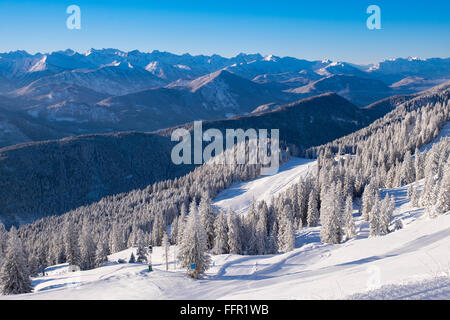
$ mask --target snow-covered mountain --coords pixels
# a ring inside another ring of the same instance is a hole
[[[393,95],[394,91],[381,81],[368,78],[361,78],[354,75],[334,74],[300,87],[293,89],[289,89],[288,92],[295,93],[307,96],[316,95],[327,92],[334,92],[342,96],[356,104],[363,107],[368,105],[383,98]]]
[[[22,51],[0,53],[0,94],[10,99],[7,106],[26,122],[30,116],[51,132],[63,122],[69,127],[82,123],[84,128],[66,130],[70,135],[78,133],[96,133],[108,130],[153,130],[184,123],[196,119],[216,119],[249,113],[261,106],[279,105],[306,97],[331,91],[340,94],[358,106],[364,106],[384,97],[400,94],[413,94],[444,82],[450,78],[449,59],[403,59],[387,60],[370,67],[328,60],[309,61],[290,57],[264,56],[260,54],[239,54],[235,57],[227,58],[216,55],[179,55],[161,51],[143,52],[136,50],[127,52],[112,48],[104,49],[94,49],[81,53],[70,50],[32,54]],[[19,138],[13,141],[29,141]],[[46,139],[54,138],[53,134]]]
[[[248,115],[205,123],[223,130],[236,123],[240,128],[286,124],[282,128],[282,166],[277,174],[261,177],[261,168],[249,163],[236,165],[209,162],[178,178],[161,181],[154,174],[175,168],[168,159],[170,147],[167,136],[174,128],[153,134],[131,133],[83,136],[53,141],[31,143],[0,149],[0,183],[5,189],[0,196],[6,203],[0,207],[11,222],[28,223],[8,232],[0,223],[0,244],[6,248],[1,270],[3,299],[120,299],[266,299],[419,298],[424,299],[449,298],[450,184],[449,87],[449,82],[419,94],[386,99],[366,109],[360,109],[333,92]],[[194,93],[217,80],[213,76],[178,84],[179,90]],[[359,121],[365,121],[365,111],[394,107],[389,113],[358,130]],[[332,126],[353,126],[349,134],[334,140]],[[67,209],[63,215],[54,215],[31,222],[33,214],[54,212]],[[295,150],[307,159],[291,157]],[[327,115],[317,119],[311,116],[321,112]],[[105,196],[112,188],[121,193]],[[150,244],[154,251],[146,254]],[[320,130],[311,130],[317,124]]]

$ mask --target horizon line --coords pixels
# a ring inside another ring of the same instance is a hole
[[[294,56],[293,55],[279,56],[272,54],[263,55],[259,52],[253,53],[247,53],[241,52],[237,54],[229,56],[215,53],[211,54],[192,54],[188,52],[182,53],[176,53],[169,51],[154,49],[151,51],[146,51],[138,49],[126,50],[110,47],[108,48],[103,48],[99,49],[95,48],[91,48],[83,52],[83,50],[75,50],[71,48],[55,50],[46,52],[37,51],[35,52],[23,49],[19,49],[1,52],[0,55],[20,52],[24,52],[30,56],[43,55],[50,55],[56,53],[63,53],[69,51],[73,52],[73,54],[78,54],[88,56],[90,50],[98,51],[115,50],[127,54],[136,51],[145,54],[151,54],[157,52],[162,53],[166,53],[178,56],[205,57],[210,57],[217,56],[226,59],[231,59],[242,55],[247,56],[258,55],[263,58],[272,57],[282,59],[290,58],[312,62],[324,61],[337,62],[343,62],[361,66],[372,66],[386,61],[405,60],[412,61],[416,60],[421,61],[425,61],[433,59],[439,59],[443,60],[450,59],[450,57],[443,57],[435,56],[424,58],[415,56],[401,57],[401,56],[386,58],[376,62],[367,63],[353,62],[346,60],[335,60],[328,58],[326,58],[311,60]]]

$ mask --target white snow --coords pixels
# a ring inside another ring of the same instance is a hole
[[[226,211],[230,208],[237,213],[246,213],[252,200],[260,201],[264,200],[269,203],[272,197],[287,189],[291,185],[298,182],[301,177],[305,177],[315,165],[316,161],[310,159],[292,158],[286,163],[280,166],[280,170],[276,175],[270,176],[262,176],[247,182],[242,182],[234,184],[229,188],[218,194],[213,203],[215,207]]]

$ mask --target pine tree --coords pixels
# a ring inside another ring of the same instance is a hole
[[[177,240],[177,244],[181,244],[183,238],[183,234],[184,226],[186,222],[186,205],[183,203],[181,206],[180,211],[180,215],[178,219],[178,224],[177,231],[178,229]]]
[[[355,226],[353,218],[353,202],[352,197],[353,196],[349,195],[346,200],[345,204],[344,225],[345,230],[344,230],[346,238],[348,239],[353,238],[356,234]]]
[[[214,245],[215,228],[214,223],[215,217],[214,212],[211,207],[211,200],[208,194],[204,194],[201,199],[198,209],[202,224],[207,233],[207,237],[208,249],[212,249]]]
[[[28,293],[32,291],[32,286],[26,259],[24,255],[24,250],[20,239],[17,234],[15,227],[12,227],[9,233],[8,245],[5,260],[1,269],[0,276],[0,282],[1,294],[6,295]]]
[[[163,237],[166,232],[166,226],[164,220],[164,218],[161,211],[159,211],[155,216],[153,223],[152,236],[152,242],[154,246],[160,246],[162,242]]]
[[[112,228],[110,241],[111,243],[110,248],[111,246],[111,253],[114,253],[119,252],[125,249],[125,244],[123,232],[122,228],[117,224],[114,224]]]
[[[380,214],[381,210],[380,205],[380,201],[378,196],[376,196],[373,202],[373,204],[371,210],[369,214],[370,232],[370,236],[376,236],[380,235],[380,222],[381,224],[380,218]]]
[[[256,227],[256,254],[259,255],[264,255],[266,252],[266,236],[267,238],[266,232],[267,234],[266,227],[266,220],[262,217],[259,218],[257,222]]]
[[[372,182],[368,184],[364,190],[362,198],[362,216],[365,221],[369,221],[370,217],[369,218],[370,214],[374,202],[374,198],[376,197],[377,190],[373,182]]]
[[[66,252],[64,236],[65,235],[61,234],[58,237],[57,246],[56,244],[55,249],[56,250],[55,254],[57,258],[57,263],[60,264],[66,262],[67,262]]]
[[[41,244],[38,248],[38,250],[36,255],[38,266],[38,272],[39,272],[43,275],[45,274],[45,270],[48,266],[47,256],[48,248],[47,244],[42,240],[41,239]]]
[[[411,183],[411,186],[410,184],[407,190],[407,198],[410,199],[411,199],[413,192],[414,187]]]
[[[0,222],[0,261],[2,256],[3,257],[6,253],[8,236],[8,232],[7,232],[5,227],[1,221]],[[1,260],[0,262],[0,268],[1,266]]]
[[[183,240],[180,245],[178,259],[182,267],[186,268],[188,275],[194,278],[198,278],[199,275],[204,273],[209,268],[210,262],[210,258],[207,252],[207,236],[196,210],[191,206],[190,214],[187,220],[185,228],[183,232]]]
[[[250,205],[250,206],[249,210],[245,216],[245,232],[246,230],[244,245],[245,243],[246,253],[250,255],[254,255],[257,254],[257,250],[256,243],[257,242],[256,235],[256,223],[257,217],[255,200],[253,199]]]
[[[228,235],[228,244],[229,252],[232,254],[241,254],[242,252],[241,229],[241,227],[238,218],[235,213],[230,210],[229,210],[227,214]]]
[[[168,270],[168,266],[169,254],[170,246],[169,239],[167,233],[165,233],[162,240],[162,247],[164,251],[163,253],[163,257],[165,261],[166,271]]]
[[[137,258],[137,262],[142,263],[148,263],[147,252],[148,254],[147,249],[144,242],[144,239],[140,238],[138,241]]]
[[[339,201],[336,200],[337,191],[335,193],[336,187],[334,183],[333,183],[328,190],[324,195],[321,205],[320,214],[320,218],[322,226],[321,231],[321,241],[324,243],[328,243],[337,244],[341,242],[342,238],[342,225],[341,227],[342,220],[341,213],[342,208],[335,206]]]
[[[98,267],[102,266],[102,265],[108,261],[109,248],[105,237],[104,236],[99,239],[97,246],[95,258],[95,266]]]
[[[395,207],[395,202],[393,196],[390,199],[387,193],[385,197],[383,200],[380,205],[380,212],[379,227],[379,231],[380,235],[385,235],[389,233],[389,227],[392,217],[393,211]]]
[[[292,210],[290,205],[285,205],[282,212],[279,224],[278,241],[278,249],[284,252],[288,252],[293,250],[295,246],[295,236],[293,223]]]
[[[420,198],[418,188],[417,186],[414,186],[412,191],[411,198],[411,206],[416,207],[420,206],[419,205],[419,200]]]
[[[215,232],[214,242],[213,253],[218,255],[228,253],[229,251],[228,243],[227,224],[224,215],[222,213],[218,215],[214,224],[214,234]]]
[[[414,166],[415,176],[415,180],[419,180],[423,178],[423,169],[422,156],[417,147],[416,147],[414,155]]]
[[[83,225],[82,233],[80,237],[81,255],[81,266],[80,266],[82,270],[89,270],[94,268],[96,264],[96,246],[94,241],[92,237],[92,233],[90,229],[87,221],[85,221]]]
[[[446,165],[445,165],[443,177],[441,181],[438,189],[439,191],[435,205],[433,207],[433,215],[438,215],[446,213],[450,210],[450,164],[448,160]]]
[[[136,261],[135,257],[133,252],[132,252],[129,260],[128,263],[135,263]]]
[[[176,216],[173,220],[171,226],[170,236],[170,240],[171,244],[177,244],[178,232],[178,216]]]
[[[271,232],[270,233],[268,241],[267,249],[267,253],[270,254],[274,254],[278,253],[278,243],[277,224],[275,223],[273,223]]]
[[[427,207],[431,207],[436,201],[437,195],[434,189],[438,183],[439,159],[439,152],[436,147],[433,147],[427,154],[425,161],[425,167],[424,171],[425,181],[420,201],[420,204]]]
[[[78,236],[73,224],[71,220],[66,220],[65,225],[65,230],[64,234],[65,238],[64,240],[65,244],[65,252],[68,265],[76,266],[80,266],[80,251],[79,247]]]
[[[310,194],[309,196],[308,205],[308,212],[307,221],[308,227],[315,227],[318,225],[320,217],[319,216],[317,193],[315,189],[313,189]]]

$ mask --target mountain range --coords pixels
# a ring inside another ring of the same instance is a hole
[[[146,53],[137,50],[126,52],[115,49],[92,49],[85,53],[79,53],[72,50],[60,51],[47,54],[18,51],[0,54],[0,147],[26,142],[55,139],[78,135],[136,130],[149,132],[183,124],[190,121],[225,119],[271,109],[309,97],[330,92],[337,93],[361,109],[381,99],[393,96],[414,94],[444,82],[450,79],[450,59],[435,58],[431,59],[403,58],[388,60],[369,66],[361,66],[350,63],[325,60],[310,61],[289,57],[263,56],[259,54],[240,54],[235,57],[178,55],[166,52],[155,51]]]
[[[174,165],[170,159],[171,151],[176,142],[171,141],[171,133],[176,129],[182,127],[192,131],[192,122],[149,133],[139,132],[129,132],[90,134],[46,141],[31,142],[0,148],[0,219],[7,226],[25,224],[48,215],[58,215],[108,196],[143,188],[156,182],[183,176],[194,169],[193,165]],[[234,116],[226,119],[216,119],[203,122],[203,130],[215,128],[223,131],[227,129],[279,129],[282,147],[288,146],[293,155],[305,156],[305,151],[310,147],[321,145],[365,127],[394,109],[411,102],[424,104],[435,102],[437,97],[444,96],[448,98],[450,82],[420,93],[385,98],[362,109],[335,93],[327,93],[279,106],[268,106],[250,114]],[[184,89],[192,94],[196,87],[193,82],[187,82]],[[236,77],[230,73],[222,72],[223,77]],[[40,128],[35,126],[35,133],[40,132]]]

